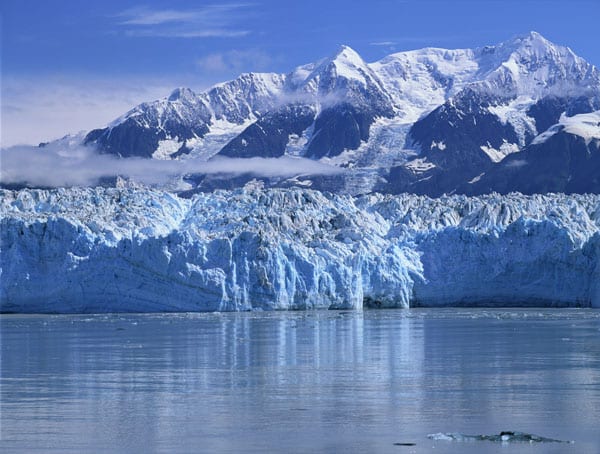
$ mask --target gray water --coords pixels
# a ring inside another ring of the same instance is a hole
[[[352,452],[415,453],[488,452],[511,453],[600,453],[600,310],[550,310],[418,309],[385,311],[210,314],[59,316],[28,316],[6,315],[0,317],[1,362],[1,452]],[[575,440],[575,444],[504,444],[487,441],[460,442],[428,439],[430,433],[498,434],[502,430],[516,430],[561,440]],[[417,443],[413,446],[397,446],[393,443]]]

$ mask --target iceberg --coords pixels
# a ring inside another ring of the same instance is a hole
[[[600,306],[600,195],[522,195],[446,196],[435,199],[423,196],[370,194],[356,197],[301,189],[267,189],[250,185],[241,189],[198,194],[189,199],[149,188],[92,188],[0,190],[0,311],[22,313],[217,311],[380,308],[427,306]]]
[[[498,434],[486,435],[467,435],[459,433],[437,433],[428,435],[429,439],[434,440],[468,442],[480,441],[499,442],[504,444],[511,443],[565,443],[572,444],[575,442],[543,437],[538,435],[515,431],[503,431]]]

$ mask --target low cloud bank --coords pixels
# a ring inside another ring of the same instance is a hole
[[[294,157],[236,159],[238,158],[219,158],[208,161],[196,159],[186,159],[173,161],[136,158],[118,158],[114,156],[97,153],[93,148],[60,144],[50,144],[45,147],[17,146],[0,150],[0,184],[25,184],[36,187],[94,186],[102,179],[120,176],[147,185],[159,185],[166,184],[178,175],[198,173],[214,175],[218,174],[233,175],[249,174],[265,177],[290,177],[302,175],[329,175],[342,173],[342,169],[307,159]]]

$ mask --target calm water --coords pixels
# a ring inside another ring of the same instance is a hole
[[[600,453],[600,310],[521,310],[441,309],[381,311],[155,315],[46,316],[0,316],[1,362],[1,452],[402,452]],[[503,430],[525,431],[552,438],[575,440],[575,444],[497,444],[490,442],[453,442],[428,440],[427,434],[438,432],[493,434]],[[399,441],[416,443],[415,447],[393,446]]]

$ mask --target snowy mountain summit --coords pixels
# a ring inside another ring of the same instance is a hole
[[[542,140],[566,118],[572,123],[584,119],[578,115],[600,111],[600,71],[568,48],[553,44],[535,31],[496,45],[472,49],[451,50],[432,48],[396,53],[369,64],[353,48],[342,46],[328,58],[298,67],[286,74],[249,73],[200,93],[184,88],[177,89],[164,99],[139,105],[107,126],[88,133],[83,143],[95,146],[102,152],[124,157],[134,156],[157,159],[211,159],[221,156],[238,158],[300,156],[347,169],[343,177],[305,176],[291,180],[264,179],[271,186],[309,185],[315,188],[347,193],[386,192],[410,192],[435,196],[452,192],[479,193],[485,190],[509,191],[517,188],[498,186],[488,178],[488,185],[475,184],[489,174],[497,174],[507,158],[535,147],[539,156],[548,153]],[[563,181],[582,175],[581,169],[573,169],[573,174],[541,186],[529,186],[528,192],[561,191],[600,192],[597,179],[580,181],[576,189]],[[233,184],[200,174],[185,176],[196,192]],[[584,153],[572,148],[545,171],[557,173],[572,159],[572,153]],[[597,147],[586,145],[584,151],[591,155],[581,165],[598,166]],[[537,180],[539,167],[527,165],[528,179]],[[580,128],[574,127],[564,131],[576,142]],[[241,185],[255,176],[248,175],[235,181]],[[587,128],[598,130],[600,126],[588,124]]]

